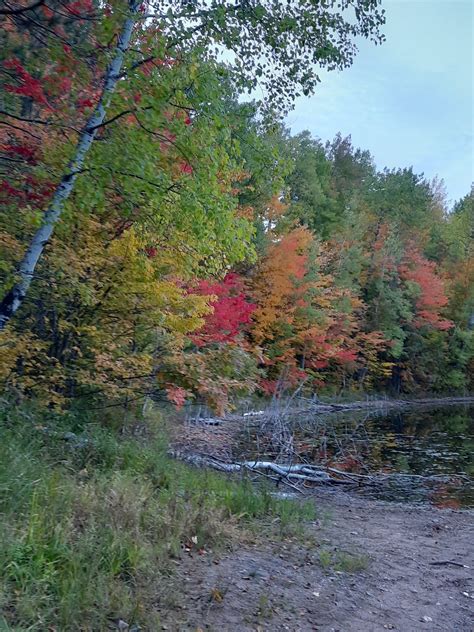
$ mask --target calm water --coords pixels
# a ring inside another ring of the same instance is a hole
[[[345,471],[365,474],[392,473],[443,477],[426,480],[413,477],[390,477],[381,485],[372,486],[360,485],[354,492],[385,500],[419,502],[428,502],[441,507],[474,507],[474,407],[445,406],[437,409],[414,409],[387,415],[359,413],[347,413],[316,418],[301,417],[293,420],[294,447],[300,458],[312,463],[322,463]],[[265,452],[265,443],[259,438],[258,450],[253,449],[253,454]],[[269,449],[267,456],[272,456]]]

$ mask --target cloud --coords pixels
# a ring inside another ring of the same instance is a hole
[[[306,128],[324,140],[333,138],[338,131],[346,135],[351,134],[355,144],[372,152],[378,166],[401,167],[410,165],[430,178],[438,175],[446,180],[449,196],[455,199],[467,193],[473,180],[472,41],[472,3],[461,1],[387,2],[387,42],[380,48],[365,42],[360,43],[360,52],[352,67],[340,73],[321,73],[322,82],[313,98],[298,99],[287,120],[294,133]]]

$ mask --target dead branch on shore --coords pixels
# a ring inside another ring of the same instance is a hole
[[[385,411],[424,407],[460,405],[474,405],[474,396],[466,396],[437,398],[399,399],[380,398],[378,399],[368,398],[364,400],[342,403],[324,403],[319,400],[311,399],[299,395],[302,385],[292,394],[286,398],[274,396],[266,409],[244,413],[245,418],[256,416],[267,418],[292,414],[330,413],[361,410]]]
[[[282,483],[298,492],[302,491],[300,486],[308,484],[327,485],[356,485],[381,486],[393,480],[413,479],[426,481],[435,480],[439,482],[448,482],[454,479],[465,479],[465,475],[421,475],[394,473],[383,473],[369,475],[343,471],[333,467],[324,467],[302,463],[279,463],[271,461],[263,460],[228,462],[210,455],[181,452],[177,450],[170,452],[171,456],[189,463],[195,466],[209,468],[226,473],[241,473],[245,471],[262,475],[278,484]]]
[[[444,560],[446,561],[434,561],[429,563],[429,564],[434,566],[451,565],[467,569],[471,568],[468,565],[454,561],[448,560]]]
[[[195,417],[187,419],[188,431],[195,426],[205,428],[212,436],[220,431],[218,426],[231,431],[235,441],[239,430],[241,439],[245,445],[244,433],[253,448],[252,453],[235,458],[236,451],[245,453],[246,449],[229,449],[219,455],[207,454],[206,445],[182,446],[181,451],[177,451],[172,455],[196,466],[210,468],[227,473],[248,472],[286,486],[296,492],[301,492],[304,487],[316,485],[344,485],[350,487],[373,487],[381,491],[396,486],[406,487],[412,484],[465,482],[470,478],[462,474],[426,475],[392,472],[370,472],[361,460],[360,455],[370,445],[370,439],[365,423],[377,411],[386,413],[390,409],[438,404],[472,403],[474,398],[468,397],[439,399],[401,400],[372,399],[344,404],[323,404],[317,399],[308,399],[301,396],[303,382],[290,396],[283,396],[283,387],[278,390],[265,410],[248,412],[241,415],[231,415],[222,419],[210,417],[210,411],[198,409]],[[309,461],[317,460],[317,464],[305,461],[296,444],[297,428],[304,433],[309,423],[312,436],[318,439],[319,444],[310,447],[319,453],[306,455]],[[335,425],[339,421],[336,412],[365,410],[365,418],[346,430],[341,437]],[[349,459],[356,462],[357,472],[346,470],[342,464]],[[327,451],[327,445],[335,445],[335,455]],[[341,460],[341,469],[336,464]]]
[[[226,473],[236,473],[245,471],[270,473],[272,475],[276,475],[277,480],[286,480],[313,483],[319,484],[323,483],[332,484],[345,484],[348,482],[331,477],[328,472],[315,466],[303,464],[281,464],[270,461],[249,461],[233,462],[229,463],[211,456],[206,456],[198,454],[190,454],[177,451],[171,451],[171,456],[187,462],[195,466],[211,468]]]

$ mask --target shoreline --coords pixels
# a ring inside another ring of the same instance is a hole
[[[318,413],[318,412],[325,413],[344,411],[369,409],[380,410],[386,410],[407,409],[413,407],[439,407],[459,405],[474,405],[474,396],[452,396],[454,397],[407,399],[393,399],[359,400],[345,403],[319,402],[314,402],[304,399],[297,400],[302,406],[290,406],[284,409],[284,414],[311,412]],[[233,415],[224,419],[248,418],[254,416],[264,416],[268,414],[274,414],[277,409],[271,402],[266,409],[256,411],[252,411],[239,415]]]
[[[471,544],[474,537],[473,512],[395,504],[359,498],[320,488],[313,495],[320,518],[309,526],[311,544],[296,540],[279,543],[258,538],[222,555],[185,556],[177,563],[174,584],[182,603],[193,603],[193,609],[164,609],[162,615],[168,626],[179,623],[182,630],[208,629],[274,632],[377,632],[388,629],[404,632],[470,632],[474,601],[473,573],[474,559]],[[220,601],[194,600],[196,595],[212,595],[216,588],[223,597]]]

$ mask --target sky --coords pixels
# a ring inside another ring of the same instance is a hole
[[[332,139],[339,130],[344,136],[351,134],[354,146],[370,150],[378,168],[409,167],[431,179],[437,175],[445,180],[448,201],[455,201],[469,192],[474,176],[473,132],[474,128],[473,95],[474,71],[473,65],[474,49],[473,32],[474,0],[384,0],[383,5],[386,10],[385,42],[381,47],[362,40],[359,44],[359,52],[352,67],[341,72],[320,73],[321,81],[313,97],[298,98],[294,110],[287,116],[287,123],[294,134],[306,129],[324,141]]]

